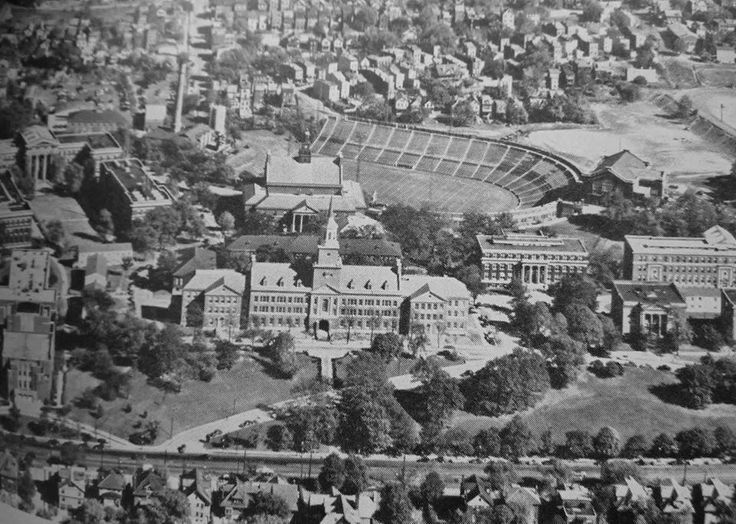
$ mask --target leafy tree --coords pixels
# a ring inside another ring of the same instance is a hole
[[[502,428],[499,434],[501,445],[500,450],[503,457],[517,458],[526,455],[533,449],[535,443],[533,434],[530,429],[517,414]]]
[[[485,466],[484,471],[487,476],[488,483],[493,490],[502,490],[519,481],[520,477],[512,463],[505,461],[491,461]]]
[[[456,126],[469,126],[473,124],[477,121],[478,115],[470,100],[466,100],[458,103],[451,109],[451,125]]]
[[[600,320],[593,311],[581,303],[570,303],[564,308],[563,312],[568,322],[568,329],[570,337],[583,343],[588,347],[597,347],[601,346],[604,340],[603,328]]]
[[[328,492],[333,487],[339,490],[342,488],[346,476],[345,467],[345,462],[340,456],[335,453],[332,453],[324,459],[318,478],[319,484],[323,491]]]
[[[227,211],[223,211],[220,215],[218,219],[218,223],[225,233],[228,234],[234,229],[235,225],[235,219],[231,213]]]
[[[439,22],[426,27],[421,33],[419,37],[419,44],[426,49],[430,49],[438,44],[444,51],[451,52],[456,48],[458,40],[452,28],[445,23]]]
[[[653,439],[650,454],[655,457],[664,458],[675,457],[679,452],[678,446],[671,436],[665,433],[661,433]]]
[[[631,477],[638,480],[641,480],[641,475],[639,467],[635,463],[625,460],[609,460],[601,463],[601,480],[603,484],[617,484],[624,483],[627,477]]]
[[[55,219],[45,222],[43,227],[45,236],[48,242],[57,246],[61,246],[66,238],[66,232],[63,224],[60,220]]]
[[[231,369],[237,361],[239,348],[238,346],[229,341],[219,340],[215,346],[215,350],[217,361],[217,369]]]
[[[691,99],[687,95],[683,95],[679,100],[677,104],[677,115],[681,118],[688,118],[692,114],[693,108],[693,104]]]
[[[291,515],[291,511],[286,500],[278,495],[263,491],[258,491],[252,495],[252,499],[249,508],[251,512],[257,515],[270,515],[285,518]]]
[[[678,352],[683,344],[688,344],[692,342],[693,335],[693,331],[685,312],[676,308],[672,313],[671,318],[671,323],[667,332],[665,342],[670,350],[676,353]]]
[[[350,454],[345,458],[344,463],[345,479],[342,488],[343,493],[350,495],[360,494],[364,490],[368,483],[368,470],[362,458],[356,455]]]
[[[97,229],[100,234],[106,237],[114,235],[115,231],[114,223],[112,215],[109,210],[104,208],[100,210],[98,217],[98,225]]]
[[[356,112],[356,115],[362,118],[379,121],[380,122],[390,122],[393,118],[393,112],[390,106],[386,101],[382,95],[372,95],[363,98],[362,102]]]
[[[597,456],[603,459],[609,459],[618,456],[621,450],[621,439],[617,430],[609,426],[604,426],[593,439],[593,448]]]
[[[217,204],[217,196],[209,190],[210,185],[205,182],[197,182],[192,188],[192,194],[195,202],[210,210],[214,210]]]
[[[17,483],[17,493],[20,498],[27,506],[32,507],[33,499],[36,493],[36,487],[30,473],[30,470],[26,469],[19,475]]]
[[[0,107],[0,139],[13,139],[19,131],[30,125],[33,120],[33,104],[28,100],[22,102],[16,99],[7,99]]]
[[[288,332],[281,332],[267,345],[267,353],[277,370],[283,375],[290,378],[296,374],[297,370],[297,364],[295,352],[295,344],[293,336]]]
[[[316,448],[321,444],[333,444],[337,427],[338,412],[333,405],[324,403],[311,403],[292,407],[282,417],[286,426],[293,436],[294,449],[301,452],[310,451]]]
[[[565,435],[566,439],[565,446],[565,453],[567,457],[574,459],[591,457],[593,454],[593,441],[591,435],[585,431],[581,430],[573,430],[567,432]]]
[[[584,3],[583,10],[581,20],[585,22],[599,22],[603,11],[603,8],[600,3],[594,0],[589,0]]]
[[[730,426],[720,425],[715,428],[713,433],[715,444],[715,451],[721,455],[731,455],[736,449],[736,436]]]
[[[507,123],[514,125],[522,125],[528,123],[528,114],[522,103],[510,98],[507,102],[505,115]]]
[[[137,219],[134,220],[130,230],[127,235],[131,243],[134,250],[139,253],[148,253],[158,248],[158,234],[153,225],[144,220]]]
[[[66,165],[63,173],[64,181],[67,187],[67,190],[72,194],[77,194],[80,190],[85,177],[83,166],[75,162],[71,162]]]
[[[429,341],[429,339],[424,327],[424,325],[418,324],[413,324],[411,327],[409,342],[409,346],[415,356],[419,353],[425,348]]]
[[[646,455],[649,450],[649,444],[645,436],[640,434],[636,434],[629,438],[624,445],[620,455],[624,458],[635,458]]]
[[[266,442],[269,448],[274,451],[279,451],[290,448],[293,443],[293,436],[287,427],[282,424],[276,424],[268,428],[266,436]]]
[[[82,505],[72,511],[74,521],[83,524],[101,524],[105,521],[106,517],[105,509],[100,502],[94,499],[88,498],[83,501]]]
[[[553,388],[563,388],[574,382],[578,374],[580,366],[584,363],[585,345],[574,340],[570,337],[565,335],[558,335],[552,337],[540,347],[541,350],[547,360],[547,369],[550,379],[550,383]]]
[[[400,356],[403,347],[401,338],[395,333],[389,332],[391,333],[380,333],[375,336],[371,345],[370,351],[378,355],[386,361],[388,362]]]
[[[684,402],[687,407],[694,409],[702,409],[711,403],[713,399],[713,392],[715,385],[711,368],[706,365],[692,365],[677,369],[675,375],[680,381]]]
[[[388,483],[382,488],[379,507],[375,517],[381,522],[396,524],[413,524],[414,521],[412,516],[413,508],[406,486],[400,483]]]
[[[713,452],[716,444],[713,435],[707,429],[700,427],[696,427],[689,429],[680,431],[675,436],[679,451],[679,456],[686,459],[710,456]]]
[[[421,498],[425,503],[433,504],[444,494],[444,483],[441,476],[436,471],[432,470],[426,475],[419,488]]]
[[[176,363],[183,355],[183,345],[181,339],[181,334],[177,325],[167,324],[163,328],[147,339],[142,345],[139,351],[138,358],[138,368],[145,374],[152,378],[157,378],[173,370]]]
[[[546,371],[546,363],[542,355],[517,348],[512,354],[504,356],[487,364],[483,368],[472,375],[461,384],[461,390],[466,399],[466,409],[475,414],[494,416],[519,411],[534,405],[539,397],[550,388],[549,376]]]
[[[388,448],[392,443],[390,434],[391,424],[388,414],[385,408],[380,402],[376,402],[374,391],[360,388],[352,388],[344,390],[338,408],[340,414],[337,432],[337,438],[343,450],[365,454],[379,452]]]
[[[452,378],[433,361],[423,361],[425,365],[422,374],[413,373],[421,381],[420,410],[421,414],[420,423],[431,424],[442,427],[448,422],[454,411],[462,408],[465,400],[456,381]]]
[[[437,437],[435,436],[435,428],[431,425],[425,425],[422,433],[423,443],[427,449],[433,449],[439,453],[455,456],[468,456],[473,454],[473,448],[471,435],[465,430],[461,428],[452,428],[446,431]]]
[[[595,283],[580,273],[574,273],[565,276],[557,282],[549,287],[549,292],[553,297],[553,311],[565,311],[566,308],[574,303],[580,303],[594,312],[597,308],[598,289]]]

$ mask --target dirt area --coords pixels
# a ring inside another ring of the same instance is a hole
[[[719,150],[690,131],[679,120],[667,118],[657,106],[647,100],[629,104],[607,105],[595,104],[593,108],[601,124],[599,129],[575,129],[531,132],[527,140],[530,144],[557,152],[577,163],[585,170],[593,169],[602,156],[612,154],[622,149],[627,149],[661,169],[670,173],[672,182],[693,176],[725,174],[730,171],[731,163]]]
[[[686,95],[693,101],[693,105],[700,113],[704,113],[719,121],[722,115],[722,121],[736,130],[736,90],[727,88],[698,88],[696,89],[684,90],[678,93],[678,100],[681,95]]]

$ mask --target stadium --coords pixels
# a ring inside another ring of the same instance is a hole
[[[346,165],[346,177],[358,180],[368,194],[377,194],[379,200],[386,203],[401,203],[418,206],[428,204],[438,211],[455,214],[471,211],[490,213],[523,211],[551,200],[570,184],[579,180],[580,170],[570,162],[553,154],[528,146],[499,140],[476,137],[425,129],[388,125],[331,116],[325,122],[312,145],[313,153],[329,156],[341,155]]]

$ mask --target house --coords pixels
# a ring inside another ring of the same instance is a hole
[[[615,492],[615,497],[614,506],[617,512],[620,516],[630,514],[635,511],[635,508],[647,504],[652,498],[651,491],[646,487],[640,484],[637,480],[632,477],[627,477],[623,484],[617,484],[614,486]],[[624,516],[621,518],[627,518]]]
[[[504,9],[501,14],[501,22],[503,27],[514,30],[515,28],[515,15],[514,10],[510,9]]]
[[[239,331],[241,323],[242,298],[245,291],[245,276],[237,271],[229,269],[198,269],[182,289],[181,325],[184,327],[191,326],[217,331],[226,330],[228,334]]]
[[[692,53],[698,40],[698,36],[691,31],[683,24],[678,22],[667,25],[667,33],[669,38],[670,46],[674,49],[680,48],[688,53]]]
[[[711,478],[705,482],[698,484],[694,487],[694,493],[697,495],[696,520],[705,524],[715,524],[721,522],[723,517],[728,514],[728,508],[733,501],[734,493],[734,487],[726,484],[716,478]]]
[[[208,524],[211,520],[212,492],[212,483],[210,478],[206,476],[203,470],[196,468],[190,471],[182,473],[180,477],[180,489],[184,494],[189,505],[189,519],[192,524]]]
[[[321,494],[301,491],[299,502],[300,510],[298,515],[303,516],[311,522],[332,523],[368,523],[375,522],[374,515],[378,509],[380,493],[374,491],[362,492],[357,495],[345,495],[333,487],[329,494]]]
[[[655,502],[659,508],[666,516],[679,519],[677,521],[684,524],[693,522],[693,518],[694,510],[692,502],[691,490],[688,486],[679,484],[675,479],[671,478],[669,481],[660,484],[654,488],[654,494]]]
[[[235,522],[248,515],[248,509],[256,493],[269,493],[280,497],[286,501],[288,507],[292,513],[298,512],[299,492],[298,486],[291,484],[284,484],[246,482],[236,479],[234,484],[228,483],[221,487],[218,499],[217,512],[223,515],[227,522]]]
[[[146,470],[137,470],[133,484],[133,501],[135,506],[143,506],[151,503],[160,492],[167,488],[167,482],[165,477],[153,469]]]
[[[666,176],[664,172],[653,169],[650,164],[632,153],[625,149],[617,153],[603,157],[596,167],[583,181],[583,188],[586,200],[592,203],[604,204],[611,194],[618,192],[626,198],[644,198],[662,197],[666,182]]]
[[[78,475],[68,478],[61,478],[58,485],[58,505],[60,509],[69,510],[73,510],[79,507],[84,503],[86,487],[83,473],[80,479]]]
[[[686,315],[686,302],[674,284],[668,283],[652,283],[624,281],[615,281],[611,305],[611,315],[614,322],[621,330],[623,335],[646,335],[651,334],[657,337],[663,337],[671,327],[673,318],[678,314]]]
[[[108,267],[106,258],[102,255],[98,254],[88,257],[85,269],[84,289],[106,290],[108,285],[107,276],[107,271]]]
[[[121,501],[123,496],[123,492],[128,484],[123,474],[117,471],[113,470],[103,476],[96,485],[97,493],[97,497],[101,502],[104,507],[111,507],[115,508],[120,507]]]
[[[179,252],[180,264],[174,271],[172,275],[173,279],[173,285],[172,294],[180,294],[184,286],[194,275],[197,270],[210,270],[216,268],[216,253],[212,250],[197,246],[191,249],[186,249]]]
[[[560,515],[567,524],[595,524],[597,521],[597,515],[592,502],[592,496],[589,490],[582,485],[575,484],[571,485],[566,485],[556,490],[556,496],[553,501],[557,509],[557,515]]]

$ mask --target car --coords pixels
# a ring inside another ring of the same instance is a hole
[[[417,462],[429,462],[429,457],[425,456],[421,456],[421,457],[417,459]]]
[[[257,422],[254,420],[249,419],[244,421],[240,424],[239,423],[239,427],[242,428],[255,424]]]
[[[218,429],[217,429],[205,435],[205,441],[209,443],[212,439],[217,437],[223,434],[222,430]]]

